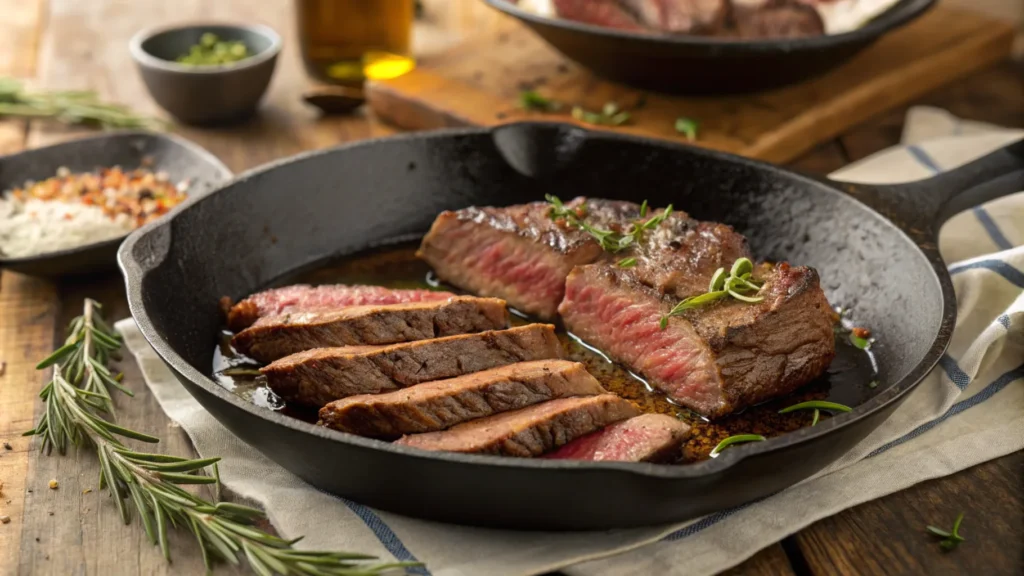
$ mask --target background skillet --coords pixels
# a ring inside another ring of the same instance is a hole
[[[933,241],[939,224],[957,209],[1020,189],[1024,175],[1024,144],[1018,144],[928,182],[880,188],[829,183],[730,155],[616,135],[595,133],[560,124],[522,123],[489,130],[466,130],[404,136],[302,155],[247,173],[208,197],[189,200],[178,212],[131,235],[119,252],[132,313],[147,339],[194,396],[233,432],[315,486],[379,508],[443,521],[537,529],[596,529],[679,521],[762,497],[801,480],[837,458],[884,420],[941,356],[955,320],[955,301],[950,281]],[[439,211],[474,204],[513,204],[565,189],[585,190],[591,196],[637,200],[646,195],[655,206],[674,202],[701,219],[722,220],[747,234],[760,257],[784,257],[819,268],[831,299],[852,307],[879,338],[881,386],[854,412],[770,441],[731,449],[717,459],[687,466],[536,461],[453,454],[429,454],[330,431],[254,407],[217,385],[208,377],[213,342],[221,323],[216,300],[224,294],[237,297],[253,292],[278,277],[327,258],[422,234]],[[900,228],[838,188],[874,204]],[[361,192],[374,190],[371,204]],[[302,190],[291,186],[301,174]]]

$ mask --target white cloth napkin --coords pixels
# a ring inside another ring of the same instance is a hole
[[[439,524],[380,511],[317,491],[236,438],[201,408],[166,369],[129,318],[116,325],[139,364],[147,383],[167,414],[184,428],[202,456],[219,455],[221,481],[234,492],[261,504],[283,537],[306,536],[303,547],[356,550],[389,559],[422,561],[427,566],[418,573],[439,576],[473,575],[522,576],[560,569],[572,576],[679,574],[694,576],[719,572],[818,520],[858,504],[1024,448],[1024,194],[1017,194],[955,216],[943,229],[939,245],[953,275],[960,312],[952,344],[940,364],[885,423],[840,460],[812,478],[764,500],[716,513],[689,523],[648,528],[581,533],[516,532]],[[915,108],[908,113],[903,144],[864,159],[832,175],[836,179],[878,183],[916,180],[959,165],[1021,138],[1024,132],[964,122],[939,109]]]

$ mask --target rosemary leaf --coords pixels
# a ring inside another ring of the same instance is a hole
[[[69,124],[80,124],[96,126],[106,129],[137,129],[164,130],[168,124],[160,120],[136,114],[126,106],[102,102],[95,93],[90,91],[58,91],[35,93],[27,93],[19,81],[8,77],[0,77],[0,116],[17,117],[31,119],[46,118]]]
[[[851,412],[852,408],[842,404],[826,401],[806,401],[779,410],[778,414],[783,414],[805,409],[826,410],[836,412]]]
[[[666,329],[669,317],[678,315],[687,310],[704,306],[727,296],[748,303],[756,303],[762,301],[764,297],[749,295],[760,290],[761,285],[750,280],[753,269],[753,264],[748,258],[739,258],[733,264],[727,276],[724,268],[717,269],[710,280],[708,292],[687,298],[679,302],[665,315],[660,319],[660,326],[662,330]]]
[[[86,299],[83,314],[71,322],[66,343],[40,363],[39,368],[52,367],[52,377],[39,394],[45,406],[35,427],[25,434],[42,436],[42,450],[48,453],[55,447],[62,455],[69,445],[93,449],[100,463],[99,488],[108,488],[123,521],[130,524],[133,509],[150,542],[160,546],[163,556],[170,562],[167,525],[185,528],[195,537],[207,568],[212,569],[214,560],[218,558],[237,565],[244,554],[252,570],[267,574],[322,576],[361,575],[374,576],[396,567],[412,567],[420,564],[372,563],[374,557],[356,553],[294,550],[291,546],[298,539],[287,541],[252,526],[253,522],[264,517],[261,511],[240,504],[213,503],[181,488],[178,484],[220,484],[216,469],[218,458],[193,459],[135,451],[123,444],[121,437],[156,443],[158,438],[115,424],[111,418],[113,409],[109,389],[114,388],[130,393],[111,372],[107,362],[121,348],[121,338],[101,317],[99,303]],[[0,77],[0,102],[4,99],[9,86]],[[213,467],[213,475],[199,474]]]
[[[527,110],[546,112],[555,112],[562,108],[562,104],[553,100],[542,96],[535,91],[529,90],[520,92],[519,97],[519,103],[521,107]]]
[[[674,127],[677,133],[683,134],[689,141],[694,141],[697,139],[698,123],[694,120],[684,117],[680,117],[676,119]]]

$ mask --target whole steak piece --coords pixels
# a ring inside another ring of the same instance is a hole
[[[764,283],[758,295],[764,300],[753,304],[725,298],[704,307],[694,308],[670,318],[662,330],[661,319],[679,299],[663,294],[640,281],[633,273],[605,264],[577,267],[567,280],[566,295],[559,309],[566,327],[577,336],[648,379],[649,383],[677,402],[708,417],[720,417],[741,408],[788,393],[818,377],[827,368],[835,353],[832,312],[813,269],[782,264],[755,273]]]
[[[267,290],[254,294],[231,306],[228,312],[228,325],[231,330],[237,332],[250,326],[262,317],[288,314],[331,311],[350,306],[395,304],[410,302],[437,301],[450,299],[454,294],[446,292],[417,289],[393,289],[377,286],[355,285],[293,285]]]
[[[444,431],[405,436],[394,443],[427,450],[525,457],[538,456],[562,446],[579,437],[620,421],[639,415],[640,411],[635,405],[613,394],[604,394],[595,396],[565,398],[552,400],[525,408],[467,422]]]
[[[325,426],[359,435],[382,438],[395,438],[403,435],[439,431],[468,421],[522,408],[553,399],[604,394],[608,392],[586,371],[582,364],[561,360],[539,360],[508,365],[449,379],[429,382],[385,394],[355,396],[331,402],[320,410],[320,423]]]
[[[382,345],[505,328],[508,324],[508,314],[504,300],[459,296],[443,301],[370,306],[354,306],[332,312],[296,314],[264,317],[233,337],[232,344],[239,351],[261,362],[269,362],[288,355],[315,348],[357,345]]]
[[[262,368],[269,387],[288,402],[309,406],[320,407],[336,399],[357,395],[387,392],[433,380],[449,378],[518,362],[562,357],[563,350],[551,324],[534,324],[503,330],[488,331],[381,346],[348,346],[308,350],[281,358]]]
[[[544,456],[546,458],[597,461],[654,462],[670,462],[676,460],[682,453],[682,444],[690,435],[690,426],[676,418],[663,414],[644,414],[607,427],[577,439]]]

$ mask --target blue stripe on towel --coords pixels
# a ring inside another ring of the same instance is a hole
[[[998,273],[1012,283],[1019,287],[1024,288],[1024,273],[1005,262],[998,260],[983,260],[966,264],[953,266],[949,268],[950,275],[955,275],[969,270],[978,269],[986,269]]]
[[[393,531],[371,508],[344,498],[340,498],[346,505],[358,515],[384,546],[398,561],[407,562],[420,562],[417,558],[409,551]],[[424,576],[432,576],[427,567],[408,568],[408,573]]]
[[[971,379],[958,365],[956,361],[949,354],[944,354],[939,361],[939,365],[945,372],[951,381],[955,383],[960,390],[964,390],[970,383]]]
[[[1010,326],[1010,318],[1008,314],[1003,314],[996,319],[1002,326],[1008,330]]]
[[[907,146],[907,150],[919,164],[933,173],[939,173],[943,171],[929,154],[917,145]]]
[[[983,207],[979,206],[973,209],[974,215],[986,231],[993,243],[1001,250],[1008,250],[1014,247],[1004,235],[990,215]]]
[[[947,419],[960,413],[987,400],[1011,383],[1024,377],[1024,364],[999,377],[974,396],[953,405],[943,414],[934,420],[922,425],[905,435],[882,446],[870,453],[867,457],[873,457],[916,437],[933,428]],[[764,498],[739,506],[709,515],[691,524],[665,536],[662,540],[670,542],[681,540],[707,529],[735,513],[743,509],[773,496],[773,494]]]
[[[1017,379],[1024,378],[1024,363],[1022,365],[1004,374],[991,383],[978,393],[966,399],[955,404],[938,418],[920,426],[909,433],[880,447],[867,456],[872,457],[916,437],[933,428],[947,419],[960,413],[989,399],[995,394]]]

